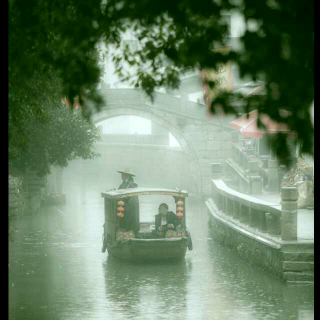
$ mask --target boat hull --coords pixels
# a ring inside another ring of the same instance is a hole
[[[125,241],[120,241],[115,245],[111,246],[107,246],[108,254],[116,258],[124,260],[133,261],[149,261],[172,260],[180,260],[184,258],[187,250],[188,238],[175,238],[173,239],[132,239]]]

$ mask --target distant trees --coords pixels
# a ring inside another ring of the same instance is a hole
[[[18,131],[25,130],[21,115],[40,120],[44,115],[42,108],[44,104],[48,106],[60,97],[67,96],[71,102],[76,95],[88,116],[88,105],[93,103],[98,109],[102,101],[95,89],[100,80],[101,73],[97,44],[103,40],[109,48],[112,44],[117,50],[114,56],[117,74],[123,79],[129,79],[124,65],[135,66],[136,76],[132,78],[132,84],[143,89],[151,98],[154,88],[161,86],[178,88],[180,73],[188,70],[216,68],[219,63],[231,60],[238,65],[241,77],[249,76],[253,80],[261,80],[265,82],[266,95],[246,98],[246,112],[256,108],[278,122],[285,122],[297,137],[297,142],[302,142],[303,152],[313,153],[313,128],[309,110],[314,98],[313,68],[314,64],[313,1],[272,0],[264,1],[242,0],[187,0],[165,1],[111,0],[106,1],[62,0],[11,0],[9,8],[9,111],[9,131],[9,139],[16,139],[17,148],[24,144],[26,137],[17,138]],[[232,51],[226,56],[215,52],[211,49],[226,45],[228,28],[224,15],[233,12],[243,13],[247,28],[241,39],[243,51]],[[241,97],[226,93],[211,102],[211,111],[221,106],[226,113],[236,113],[230,102]],[[129,29],[139,41],[139,47],[131,48],[121,45],[121,35]],[[281,135],[274,144],[278,155],[285,156],[288,152],[286,137]],[[278,109],[287,109],[292,113],[288,118],[282,119]],[[85,102],[81,99],[84,89],[87,93]],[[212,87],[216,83],[208,83]]]
[[[69,161],[79,158],[88,159],[94,158],[97,154],[92,151],[92,147],[95,142],[99,140],[99,133],[97,128],[85,119],[79,112],[75,113],[68,109],[63,105],[48,108],[44,112],[46,117],[41,121],[29,118],[29,122],[24,124],[27,135],[27,142],[22,148],[16,147],[15,140],[11,144],[11,153],[16,152],[11,157],[10,164],[16,169],[24,173],[27,169],[35,171],[40,175],[50,174],[50,166],[56,166],[65,167]]]
[[[80,112],[71,110],[61,103],[62,92],[59,78],[55,76],[49,77],[34,73],[24,87],[14,83],[10,83],[9,104],[9,168],[17,169],[22,173],[28,170],[34,170],[40,175],[44,175],[50,173],[50,166],[66,166],[69,161],[78,158],[88,159],[97,156],[92,150],[93,143],[99,139],[99,134],[97,128],[82,116]]]

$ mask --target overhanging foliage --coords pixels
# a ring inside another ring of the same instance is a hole
[[[10,105],[18,87],[25,91],[36,72],[46,77],[52,73],[58,78],[60,91],[55,92],[68,97],[71,102],[76,95],[80,97],[80,103],[85,105],[93,101],[98,109],[102,101],[95,89],[100,80],[99,58],[97,52],[97,44],[104,41],[108,47],[114,45],[118,50],[114,56],[117,74],[123,79],[131,78],[134,86],[142,88],[151,98],[154,89],[160,86],[177,88],[179,84],[179,75],[187,70],[216,68],[219,63],[229,60],[238,65],[241,77],[249,77],[253,80],[264,80],[267,96],[255,96],[246,98],[246,112],[256,108],[278,122],[286,122],[291,130],[296,133],[297,142],[302,142],[304,152],[313,153],[313,127],[310,114],[310,107],[314,98],[313,67],[314,69],[313,1],[272,0],[264,1],[242,0],[181,0],[171,1],[123,0],[93,1],[35,0],[15,0],[9,10],[9,73]],[[225,15],[234,12],[243,14],[247,28],[241,39],[243,51],[232,51],[226,56],[215,52],[211,49],[227,45],[228,31]],[[235,99],[228,93],[211,102],[212,113],[218,107],[229,113],[237,112],[229,103]],[[140,47],[132,51],[121,44],[121,35],[129,29],[139,41]],[[278,155],[288,154],[286,139],[279,137],[278,143],[274,144]],[[32,109],[33,115],[40,113],[36,104],[25,103],[20,107]],[[136,75],[133,79],[125,70],[126,65],[134,66]],[[282,119],[278,109],[286,109],[291,112],[291,117]],[[56,98],[47,87],[44,92],[48,92],[48,98]],[[87,92],[86,101],[81,101],[84,90]]]

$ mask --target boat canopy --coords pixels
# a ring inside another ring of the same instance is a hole
[[[146,195],[170,195],[174,197],[183,198],[187,197],[189,193],[185,190],[181,190],[177,189],[176,190],[157,188],[129,188],[127,189],[119,189],[103,193],[101,193],[101,196],[105,198],[113,199],[117,199],[131,197]]]

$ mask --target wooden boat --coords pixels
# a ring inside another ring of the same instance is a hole
[[[186,227],[186,205],[185,200],[188,195],[188,191],[182,190],[159,189],[153,188],[131,188],[129,189],[120,189],[103,193],[101,194],[104,199],[105,219],[102,252],[108,251],[108,254],[114,257],[125,260],[149,260],[153,261],[160,260],[179,260],[184,259],[187,249],[192,250],[192,242],[190,233]],[[144,196],[146,195],[169,195],[173,196],[176,204],[177,214],[181,222],[179,226],[179,231],[168,231],[164,238],[159,238],[152,229],[153,222],[140,222],[140,231],[136,236],[133,231],[125,232],[121,232],[119,226],[120,220],[126,213],[124,203],[126,198]]]

